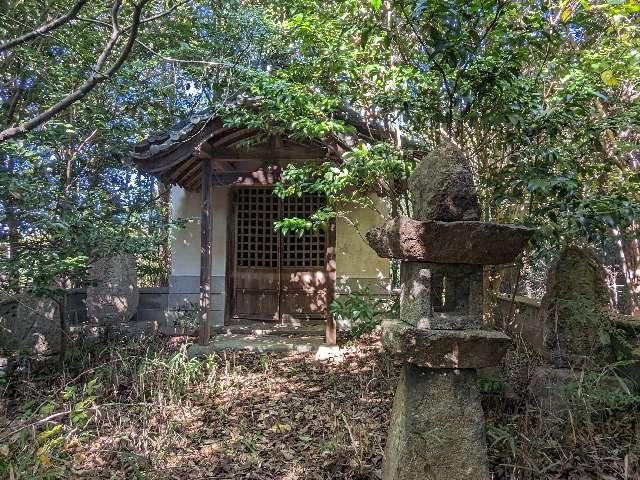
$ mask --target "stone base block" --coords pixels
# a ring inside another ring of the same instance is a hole
[[[543,410],[556,413],[567,408],[570,404],[567,400],[568,390],[568,386],[572,383],[578,383],[580,376],[580,371],[575,371],[571,369],[560,369],[544,367],[540,367],[535,370],[532,376],[528,389],[529,396],[533,402]]]
[[[430,330],[416,328],[399,320],[388,320],[383,322],[383,344],[386,350],[394,354],[401,360],[415,365],[437,369],[441,368],[454,369],[475,369],[498,365],[505,354],[511,342],[510,338],[501,332],[480,330]]]
[[[337,345],[323,344],[319,346],[317,351],[315,355],[315,360],[319,361],[323,361],[328,360],[338,363],[343,361],[346,350],[341,348]]]
[[[484,480],[489,478],[486,454],[486,444],[483,414],[475,370],[448,371],[427,369],[408,364],[403,368],[394,400],[390,429],[385,452],[383,480]]]

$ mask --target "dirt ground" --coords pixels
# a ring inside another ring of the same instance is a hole
[[[160,339],[97,346],[72,353],[63,375],[55,364],[22,361],[3,388],[0,430],[0,478],[15,479],[242,479],[380,479],[385,442],[398,369],[384,353],[377,337],[373,334],[352,345],[343,362],[316,362],[312,354],[275,354],[225,353],[200,360],[185,356],[185,339]],[[637,399],[601,410],[580,410],[551,423],[528,403],[493,394],[484,396],[489,454],[493,479],[639,479],[638,460],[640,441]]]
[[[189,360],[179,354],[154,354],[145,361],[140,361],[141,346],[113,348],[94,353],[94,358],[78,372],[70,372],[66,379],[42,371],[26,376],[8,386],[4,400],[8,413],[2,433],[0,459],[9,478],[37,478],[276,479],[380,478],[383,449],[397,370],[381,355],[379,343],[372,339],[361,343],[341,362],[316,362],[311,354],[273,354],[227,353],[205,361]],[[62,411],[61,416],[11,434],[14,430]],[[179,348],[175,341],[167,349]]]

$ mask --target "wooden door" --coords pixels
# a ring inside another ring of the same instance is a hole
[[[281,237],[282,245],[280,261],[282,265],[280,275],[281,282],[280,301],[280,308],[281,320],[286,323],[295,322],[299,320],[323,319],[326,311],[326,275],[325,271],[326,241],[326,235],[324,231],[305,231],[304,235],[289,234]],[[282,201],[283,217],[309,218],[314,212],[325,204],[323,196],[307,194],[301,197],[288,197]]]
[[[301,320],[323,319],[326,311],[326,276],[325,272],[326,236],[325,231],[307,232],[301,237],[294,234],[282,235],[274,231],[274,221],[284,217],[308,218],[318,208],[324,205],[324,198],[318,195],[307,195],[281,200],[274,196],[271,188],[259,187],[243,187],[236,190],[234,197],[234,264],[232,301],[234,318],[267,321],[282,321],[288,323],[296,323]]]
[[[235,213],[235,235],[234,310],[234,316],[238,318],[261,320],[279,320],[279,315],[279,254],[279,238],[273,227],[273,222],[279,218],[279,202],[270,188],[238,188],[234,197]]]

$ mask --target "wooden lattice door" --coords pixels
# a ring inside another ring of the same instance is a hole
[[[308,218],[317,209],[324,205],[324,198],[319,195],[307,195],[281,200],[274,196],[271,188],[252,187],[236,189],[234,201],[235,211],[233,294],[233,318],[290,322],[324,318],[326,310],[326,284],[325,261],[327,242],[325,231],[310,231],[301,236],[290,234],[284,236],[276,232],[273,227],[275,221],[284,217]]]

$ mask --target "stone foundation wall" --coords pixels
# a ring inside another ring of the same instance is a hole
[[[167,293],[166,306],[167,317],[170,322],[177,323],[183,323],[187,317],[196,316],[199,306],[199,299],[200,279],[199,275],[171,275],[169,279],[169,285]],[[222,325],[224,321],[225,309],[225,277],[220,275],[213,275],[211,278],[211,287],[210,318],[212,326]]]
[[[0,301],[0,349],[8,352],[15,351],[41,355],[57,354],[60,346],[60,319],[58,306],[51,300],[23,294],[14,297],[4,298]],[[138,309],[129,321],[119,322],[118,329],[123,332],[132,336],[159,331],[167,334],[178,333],[167,312],[168,296],[168,288],[140,288],[138,292]],[[66,324],[70,342],[89,342],[98,337],[99,331],[94,323],[89,321],[87,313],[87,291],[83,289],[73,289],[68,292],[66,307]]]
[[[196,328],[196,320],[199,282],[198,278],[172,277],[172,287],[143,287],[138,289],[138,303],[136,312],[129,321],[118,322],[118,330],[133,335],[156,332],[172,335],[189,333]],[[58,310],[51,301],[28,296],[1,299],[0,304],[0,348],[44,354],[56,354],[60,343]],[[89,341],[99,335],[96,325],[89,320],[87,313],[87,289],[73,289],[68,292],[66,311],[66,325],[72,340]],[[336,287],[337,298],[351,294],[358,295],[366,291],[377,297],[390,298],[398,293],[389,291],[384,281],[366,278],[343,278],[338,280]],[[212,307],[213,325],[222,325],[224,310],[224,277],[214,278],[212,283],[214,287]],[[350,319],[338,319],[339,329],[351,329]]]
[[[513,299],[513,306],[511,295],[499,293],[494,295],[495,305],[493,312],[496,324],[496,328],[506,333],[511,336],[517,336],[533,347],[536,352],[541,353],[544,347],[543,338],[543,322],[541,306],[541,301],[533,298],[517,296]]]

